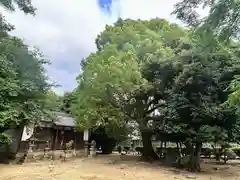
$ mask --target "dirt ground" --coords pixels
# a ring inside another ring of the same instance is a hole
[[[70,159],[65,162],[59,161],[43,161],[31,163],[26,163],[22,165],[0,165],[0,180],[124,180],[183,180],[187,179],[208,180],[222,180],[220,179],[229,180],[240,180],[240,167],[237,165],[229,165],[203,164],[203,172],[196,174],[178,170],[173,168],[165,167],[157,163],[152,164],[144,162],[138,160],[138,157],[132,157],[130,156],[122,158],[122,157],[115,155],[109,156],[99,156],[95,158],[86,158]]]

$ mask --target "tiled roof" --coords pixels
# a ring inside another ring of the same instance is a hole
[[[75,127],[76,126],[75,119],[68,115],[69,114],[58,112],[54,112],[54,114],[56,118],[55,120],[55,117],[53,123],[57,126],[73,127]]]

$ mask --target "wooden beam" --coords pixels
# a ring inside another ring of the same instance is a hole
[[[51,141],[49,145],[49,148],[52,150],[54,150],[54,139],[55,141],[54,137],[55,133],[54,135],[54,129],[51,129]]]
[[[76,140],[76,133],[74,131],[74,149],[76,149],[76,143],[77,145]]]
[[[56,132],[55,141],[54,150],[56,150],[56,148],[58,141],[58,135],[59,131],[58,128]]]
[[[61,142],[62,140],[62,145],[61,150],[63,146],[64,147],[65,144],[64,139],[65,133],[63,128],[61,131],[61,140],[62,138]]]

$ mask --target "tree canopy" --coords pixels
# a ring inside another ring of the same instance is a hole
[[[240,20],[239,22],[240,13],[239,15],[240,9],[240,2],[237,0],[186,0],[182,0],[175,5],[175,9],[173,13],[176,14],[177,18],[184,21],[189,25],[193,27],[200,27],[201,30],[214,32],[214,35],[222,40],[226,40],[230,38],[230,37],[235,38],[239,38],[239,28]],[[204,9],[208,8],[210,9],[208,17],[201,18],[197,11],[200,7]]]
[[[9,140],[5,133],[6,130],[23,126],[30,123],[37,123],[45,113],[44,109],[46,94],[51,86],[47,81],[47,77],[43,65],[48,63],[38,49],[34,48],[31,48],[24,44],[22,40],[16,37],[11,36],[8,34],[14,27],[5,22],[1,14],[0,19],[1,19],[0,34],[0,62],[1,60],[0,69],[0,94],[1,98],[0,103],[0,143],[3,144],[10,141]],[[27,13],[34,13],[34,9],[29,1],[14,1],[0,1],[1,5],[10,10],[14,10],[14,3],[16,3],[20,9]]]
[[[177,16],[178,19],[182,20],[192,27],[196,29],[200,33],[205,34],[209,34],[214,38],[226,43],[226,42],[232,46],[239,48],[239,27],[240,23],[239,19],[240,15],[240,1],[234,0],[226,0],[228,1],[222,0],[217,1],[211,0],[199,0],[201,1],[193,0],[183,0],[175,5],[175,9],[173,13]],[[239,99],[240,87],[239,80],[239,76],[236,76],[232,82],[229,88],[233,91],[229,97],[229,103],[239,109],[239,105],[240,103]],[[201,18],[197,12],[198,7],[203,9],[210,8],[209,14],[205,17]],[[208,45],[212,41],[206,41]]]
[[[49,87],[43,66],[46,62],[36,50],[30,51],[27,46],[23,44],[21,40],[14,37],[8,37],[1,40],[0,50],[1,54],[1,63],[0,67],[1,69],[1,85],[0,89],[1,93],[1,110],[0,114],[1,118],[1,133],[10,128],[12,128],[33,122],[37,120],[41,117],[45,97],[45,93],[47,92]]]
[[[236,128],[237,117],[234,108],[227,103],[228,97],[233,91],[228,88],[235,76],[239,75],[239,62],[237,57],[238,51],[234,48],[223,44],[213,37],[213,43],[207,49],[200,35],[162,19],[153,19],[149,21],[119,19],[113,26],[106,26],[105,30],[97,36],[96,43],[98,51],[89,55],[82,63],[83,71],[78,78],[79,85],[75,92],[76,101],[72,104],[72,112],[77,118],[79,128],[86,128],[103,125],[110,131],[109,135],[114,137],[125,134],[121,131],[124,126],[126,130],[132,126],[128,124],[134,123],[141,135],[143,144],[143,155],[147,158],[158,158],[151,146],[151,138],[153,134],[158,134],[162,138],[168,141],[181,142],[188,148],[191,159],[189,165],[191,169],[199,169],[197,158],[203,142],[210,142],[230,141]]]
[[[177,42],[185,33],[181,28],[174,24],[170,24],[164,20],[153,20],[152,22],[144,21],[138,21],[128,20],[124,21],[120,19],[114,26],[106,26],[106,30],[99,35],[96,41],[96,44],[99,50],[97,53],[93,53],[82,63],[84,71],[78,78],[79,83],[79,87],[76,92],[77,96],[77,109],[74,110],[79,118],[80,126],[85,125],[89,126],[101,123],[111,124],[111,130],[118,126],[121,130],[126,123],[125,121],[138,120],[140,116],[146,116],[137,113],[143,110],[150,114],[152,112],[147,107],[153,104],[149,102],[149,98],[146,92],[151,91],[153,84],[143,77],[142,70],[147,62],[154,62],[159,60],[159,57],[166,58],[171,57],[174,53],[170,46],[179,42]],[[132,101],[139,91],[145,93],[145,97],[139,96],[139,102],[135,103]],[[142,100],[145,100],[144,104],[141,104]],[[176,40],[172,38],[175,36]],[[86,123],[83,122],[85,118]],[[175,40],[176,42],[170,43]],[[179,31],[176,30],[178,27]]]

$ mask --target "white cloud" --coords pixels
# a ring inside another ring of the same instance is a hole
[[[158,17],[167,19],[173,21],[177,21],[169,14],[173,11],[173,6],[178,0],[115,0],[113,4],[113,9],[114,13],[110,16],[103,14],[98,7],[97,0],[73,0],[69,1],[63,0],[53,0],[49,1],[45,0],[32,0],[34,6],[38,9],[35,17],[28,15],[27,16],[22,12],[18,10],[14,13],[3,12],[7,20],[15,25],[16,29],[12,33],[17,36],[24,39],[27,44],[37,46],[43,53],[46,57],[52,61],[52,65],[47,68],[48,74],[52,80],[63,86],[54,90],[57,92],[62,93],[62,92],[71,90],[76,86],[75,77],[80,71],[80,62],[82,58],[87,56],[91,52],[96,51],[95,42],[96,35],[104,29],[105,25],[113,22],[119,14],[122,18],[147,19]]]
[[[170,15],[173,10],[173,5],[179,0],[121,0],[118,4],[120,12],[120,15],[124,18],[143,19],[148,19],[158,17],[167,19],[172,21],[176,21],[174,17]],[[118,3],[113,3],[116,4]]]

